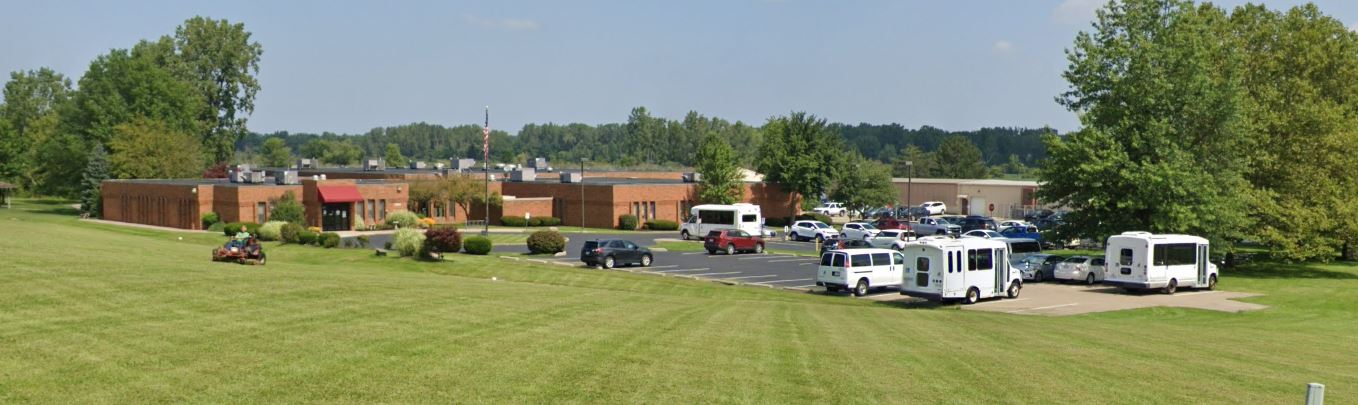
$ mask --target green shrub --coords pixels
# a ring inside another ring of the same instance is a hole
[[[218,214],[214,212],[206,212],[201,217],[201,222],[204,229],[210,229],[214,225],[221,222]]]
[[[559,218],[547,216],[548,217],[541,217],[541,226],[557,226],[561,224],[561,219]]]
[[[403,211],[395,211],[388,214],[385,221],[386,225],[396,226],[403,228],[413,228],[418,227],[420,218],[413,212],[401,210]]]
[[[487,255],[492,249],[492,243],[489,238],[482,236],[473,236],[465,239],[463,246],[466,253],[476,255]]]
[[[811,212],[807,212],[809,213],[804,213],[796,217],[797,220],[816,220],[828,224],[832,223],[830,217],[822,214]]]
[[[277,241],[281,240],[281,228],[288,223],[281,221],[269,221],[259,227],[257,233],[259,239],[263,241]]]
[[[353,228],[356,230],[363,230],[366,228],[366,224],[362,217],[363,216],[354,216],[353,223]]]
[[[786,226],[790,224],[787,218],[783,218],[765,218],[765,225],[771,227],[781,227]]]
[[[232,222],[234,223],[229,223],[224,226],[223,231],[226,236],[235,236],[240,231],[242,227],[246,227],[252,234],[258,231],[259,224],[251,222]]]
[[[676,230],[679,228],[679,224],[676,221],[662,220],[657,219],[648,221],[645,225],[647,229],[654,230]]]
[[[295,195],[292,191],[287,191],[279,198],[271,201],[270,219],[273,220],[301,224],[305,223],[305,208],[303,204],[298,201]]]
[[[541,226],[543,225],[542,220],[541,218],[537,217],[529,217],[527,225],[531,227],[536,227]]]
[[[402,257],[409,256],[415,256],[420,252],[426,235],[413,228],[402,228],[395,232],[392,239],[392,246]]]
[[[516,216],[505,216],[501,218],[501,225],[509,227],[521,227],[526,226],[528,221],[522,217]]]
[[[318,234],[309,230],[303,230],[298,233],[297,243],[301,245],[314,245],[318,238]]]
[[[222,222],[216,222],[207,227],[207,230],[211,232],[223,232],[226,224]]]
[[[325,232],[320,235],[320,242],[319,244],[325,248],[333,248],[338,247],[342,239],[338,233],[332,232]]]
[[[299,237],[302,232],[306,231],[305,228],[298,224],[292,223],[285,223],[280,229],[280,240],[285,243],[294,244],[300,243]]]
[[[357,247],[362,248],[367,248],[370,243],[370,238],[366,235],[360,235],[355,239],[356,241]]]
[[[433,253],[455,253],[461,250],[462,246],[462,234],[455,228],[433,228],[425,231],[425,240],[426,250]]]
[[[564,251],[566,240],[558,231],[544,230],[535,232],[528,237],[526,243],[531,253],[538,254],[552,254]]]
[[[638,218],[634,215],[627,214],[619,216],[619,229],[626,230],[636,230],[638,225]]]

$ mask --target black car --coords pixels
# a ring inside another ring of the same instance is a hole
[[[972,215],[961,219],[959,224],[962,232],[967,232],[973,230],[990,230],[999,231],[998,223],[993,218],[982,216]]]
[[[652,265],[653,256],[650,249],[638,245],[628,240],[616,239],[586,241],[581,251],[580,260],[591,267],[598,266],[607,269],[620,265],[636,264],[645,267]]]
[[[873,246],[867,241],[859,239],[849,239],[835,238],[833,239],[828,239],[822,244],[820,253],[823,254],[831,250],[846,249],[858,249],[873,248]]]

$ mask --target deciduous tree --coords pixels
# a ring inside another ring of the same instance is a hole
[[[697,172],[700,176],[698,188],[698,197],[701,202],[715,204],[731,204],[742,201],[744,196],[744,185],[741,174],[733,148],[715,132],[708,132],[703,138],[695,161]]]
[[[201,143],[190,134],[178,131],[161,122],[143,118],[138,118],[114,127],[114,135],[110,143],[112,151],[110,158],[113,173],[117,178],[132,179],[197,178],[202,171],[204,155],[201,150]]]

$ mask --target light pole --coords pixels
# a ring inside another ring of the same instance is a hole
[[[580,226],[582,234],[585,230],[585,194],[584,179],[585,163],[590,159],[586,158],[580,158],[581,165],[580,176],[580,187],[581,205],[580,209],[581,213],[581,222]]]
[[[908,177],[907,194],[907,198],[906,202],[908,219],[912,221],[914,220],[912,207],[912,195],[913,173],[913,162],[908,160],[904,162],[907,167]]]
[[[485,191],[483,205],[485,212],[485,219],[481,235],[488,236],[488,227],[490,215],[489,211],[491,203],[489,199],[489,182],[490,178],[489,165],[489,137],[490,133],[489,122],[489,107],[485,106],[485,123],[483,129],[483,168],[485,176]]]

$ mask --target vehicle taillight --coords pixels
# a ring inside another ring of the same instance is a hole
[[[600,248],[597,248],[592,251],[597,254],[602,254],[603,252],[604,251]]]

